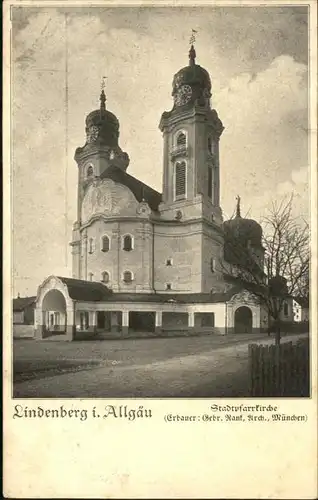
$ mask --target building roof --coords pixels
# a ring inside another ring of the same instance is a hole
[[[96,282],[63,277],[58,276],[57,278],[63,282],[67,287],[70,298],[74,300],[87,301],[102,301],[107,300],[112,293],[106,286],[99,282]]]
[[[127,173],[123,170],[115,166],[111,166],[104,171],[101,175],[101,178],[108,178],[114,181],[124,185],[128,187],[132,192],[136,198],[140,202],[145,200],[153,211],[157,211],[158,207],[162,200],[162,195],[158,192],[136,178]]]
[[[32,296],[30,297],[20,297],[13,299],[13,311],[23,311],[26,307],[31,306],[34,304],[35,304],[36,298],[36,296]]]
[[[293,297],[296,302],[303,308],[309,308],[309,297]]]

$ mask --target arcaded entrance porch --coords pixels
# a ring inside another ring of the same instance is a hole
[[[238,332],[247,333],[260,330],[260,306],[252,295],[246,291],[215,294],[136,294],[114,293],[101,283],[60,277],[51,276],[39,287],[36,305],[35,323],[36,339],[42,339],[49,336],[63,340],[128,337],[137,335],[150,336],[156,335],[221,334]]]

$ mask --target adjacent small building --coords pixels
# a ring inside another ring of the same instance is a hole
[[[18,296],[17,298],[13,299],[13,325],[33,325],[35,317],[34,315],[36,303],[36,296],[28,297],[22,297]]]
[[[309,297],[294,297],[293,300],[293,321],[298,322],[309,322]]]

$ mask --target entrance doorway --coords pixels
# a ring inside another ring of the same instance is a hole
[[[130,311],[129,314],[129,330],[137,332],[155,332],[155,312]]]
[[[97,329],[99,330],[110,331],[111,326],[110,317],[110,312],[108,311],[98,311],[97,314]]]
[[[235,333],[252,333],[252,312],[250,308],[246,306],[241,306],[235,311],[234,324],[234,329]]]

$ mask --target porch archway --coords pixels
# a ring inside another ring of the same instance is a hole
[[[45,331],[49,334],[65,334],[66,332],[67,319],[66,306],[66,301],[64,296],[61,291],[56,289],[52,289],[47,292],[43,298],[42,305],[43,324]]]

